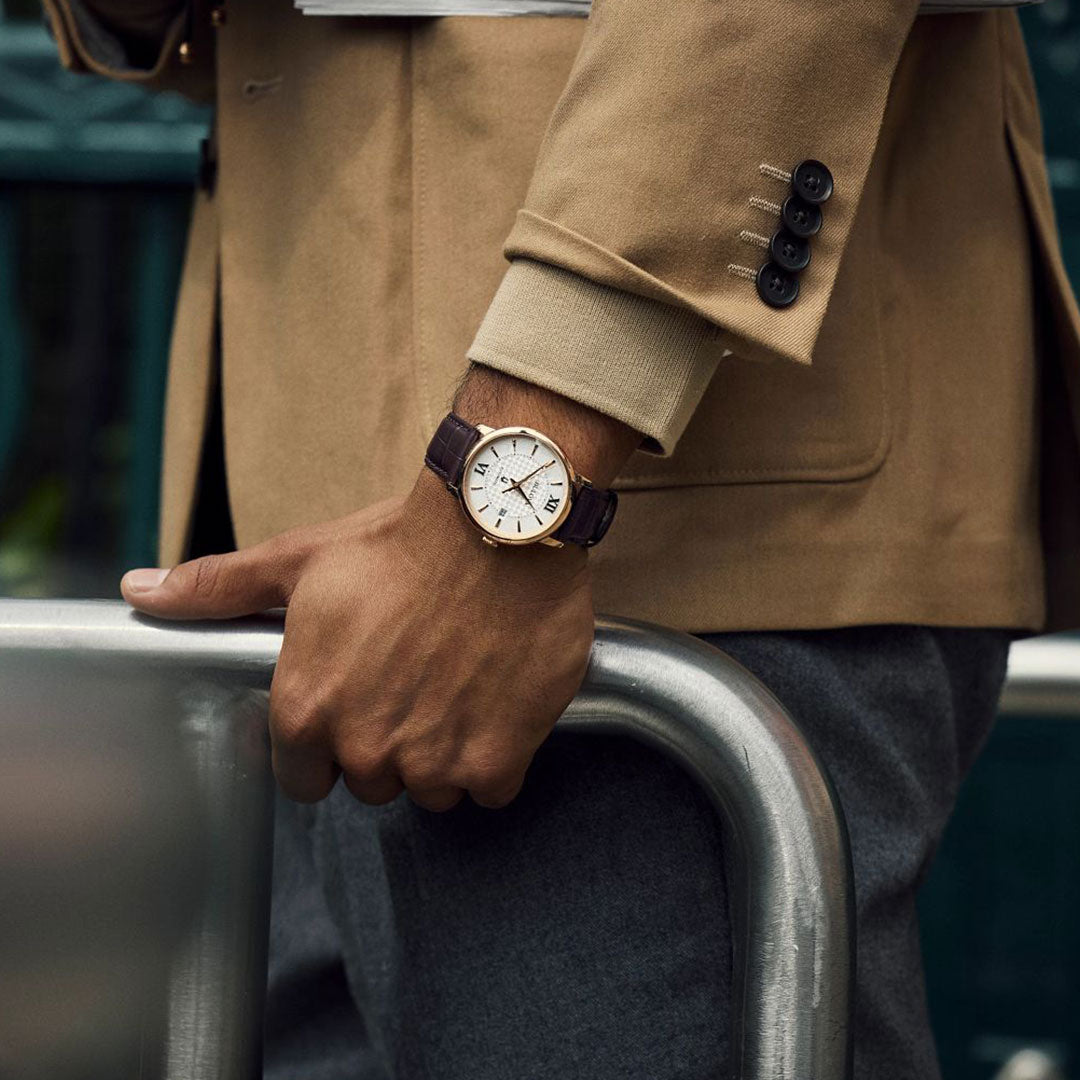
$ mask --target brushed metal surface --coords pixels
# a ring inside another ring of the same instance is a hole
[[[261,1023],[266,962],[273,789],[266,734],[266,691],[281,632],[276,620],[194,628],[155,626],[116,603],[0,602],[0,984],[0,1075],[7,1080],[212,1080],[255,1078],[260,1072]]]
[[[30,1079],[99,1076],[115,1080],[251,1080],[259,1075],[260,1018],[265,967],[272,791],[265,734],[265,692],[280,647],[281,623],[272,617],[196,625],[155,623],[108,602],[0,601],[0,784],[0,883],[6,928],[0,931],[0,964],[18,976],[0,981],[0,1075]],[[586,683],[559,724],[578,731],[623,732],[680,761],[707,790],[724,821],[736,964],[733,1075],[755,1080],[840,1080],[850,1074],[851,878],[846,838],[834,798],[811,752],[776,699],[735,661],[690,636],[620,620],[600,619]]]
[[[719,812],[724,833],[734,952],[732,1075],[750,1080],[793,1080],[797,1077],[836,1080],[851,1075],[850,1018],[854,955],[851,875],[847,839],[838,805],[815,757],[779,702],[757,679],[724,653],[688,635],[622,620],[599,619],[591,664],[583,687],[559,724],[579,730],[616,731],[644,742],[678,760],[706,790]]]
[[[1080,636],[1055,635],[1014,642],[1010,649],[1007,679],[1001,699],[1001,711],[1008,713],[1074,718],[1080,716]]]

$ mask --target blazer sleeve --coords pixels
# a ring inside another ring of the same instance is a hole
[[[644,449],[670,454],[726,350],[747,358],[810,363],[878,137],[893,74],[919,5],[913,0],[594,0],[582,45],[543,141],[524,204],[504,246],[511,265],[471,347],[469,358],[575,397],[630,424],[647,436]],[[828,201],[813,204],[821,214],[821,229],[809,239],[810,263],[798,273],[765,273],[773,237],[784,227],[783,204],[794,194],[788,215],[804,204],[791,175],[805,161],[824,163],[833,181]]]
[[[203,20],[192,18],[192,0],[42,0],[46,17],[65,69],[145,85],[148,89],[176,91],[199,102],[212,102],[214,94],[213,38]],[[181,59],[181,45],[186,43],[189,50],[187,62]]]

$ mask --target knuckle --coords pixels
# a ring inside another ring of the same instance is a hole
[[[407,788],[419,790],[443,788],[456,782],[450,775],[452,759],[450,748],[431,741],[425,737],[414,735],[399,737],[390,748],[398,772]]]
[[[496,808],[504,806],[512,801],[522,786],[528,762],[506,746],[489,746],[474,747],[473,752],[464,763],[463,785],[469,792],[474,801],[485,808]]]
[[[471,792],[474,803],[486,809],[502,809],[511,803],[521,789],[516,785],[512,790],[507,790],[496,793],[482,792]]]
[[[432,792],[417,792],[410,789],[409,796],[412,801],[426,810],[437,813],[447,812],[459,804],[464,794],[461,789],[451,788],[447,788]]]
[[[272,749],[272,760],[273,770],[279,786],[286,796],[295,802],[310,803],[319,801],[327,796],[332,789],[336,780],[337,772],[325,747],[316,755],[306,755],[298,759],[290,747],[274,742]]]
[[[384,805],[394,800],[400,793],[402,789],[401,783],[392,777],[386,777],[380,780],[362,780],[344,770],[343,777],[345,786],[355,798],[364,803],[371,805]]]
[[[296,694],[281,694],[274,704],[271,721],[271,729],[276,739],[283,743],[296,748],[312,747],[324,741],[323,713],[311,700]]]
[[[400,767],[400,774],[405,785],[411,790],[421,790],[437,788],[447,784],[449,771],[430,760],[419,760]]]
[[[259,572],[267,579],[278,583],[282,592],[289,598],[293,592],[302,567],[308,556],[308,552],[291,543],[287,533],[263,542],[257,549]]]
[[[524,778],[523,774],[514,774],[501,780],[498,784],[470,788],[470,794],[474,802],[484,808],[495,809],[503,808],[515,799],[523,785]]]
[[[342,770],[350,782],[366,786],[377,784],[391,773],[388,759],[385,753],[369,747],[348,746],[340,749],[337,755],[337,760]]]
[[[307,804],[317,803],[328,796],[334,785],[334,779],[329,777],[301,779],[277,772],[276,776],[278,783],[284,793],[290,800],[298,803]]]
[[[201,598],[210,598],[214,596],[218,589],[222,574],[221,558],[217,556],[204,556],[194,561],[193,568],[193,575],[192,588],[195,595]]]
[[[465,786],[472,792],[495,794],[504,791],[514,784],[518,770],[513,762],[493,755],[482,757],[467,764],[465,771]]]

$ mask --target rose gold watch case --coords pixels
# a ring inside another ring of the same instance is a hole
[[[566,456],[551,438],[536,430],[521,426],[505,427],[496,429],[486,425],[476,425],[481,437],[470,451],[464,462],[461,477],[466,476],[478,456],[491,443],[506,436],[525,435],[535,439],[550,450],[564,467],[570,482],[571,493],[552,522],[539,534],[526,539],[515,539],[495,534],[474,516],[462,490],[458,490],[459,502],[467,518],[481,533],[483,541],[498,546],[522,546],[538,543],[560,548],[564,544],[551,536],[561,526],[568,516],[580,484],[585,479],[576,472]]]

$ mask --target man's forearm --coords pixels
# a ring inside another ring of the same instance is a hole
[[[459,416],[473,424],[483,423],[494,427],[520,425],[532,427],[547,435],[561,447],[576,469],[599,487],[609,486],[629,456],[641,441],[641,435],[624,423],[554,392],[475,363],[467,373],[455,398],[454,409]]]
[[[503,806],[516,795],[534,752],[573,698],[586,672],[593,637],[594,611],[586,550],[577,544],[510,547],[485,545],[437,473],[417,463],[417,481],[408,498],[388,500],[339,520],[292,530],[255,547],[185,563],[171,571],[150,568],[131,571],[121,583],[125,596],[140,612],[166,618],[223,618],[279,606],[288,607],[284,640],[271,688],[269,722],[275,774],[286,793],[305,802],[323,799],[342,773],[347,789],[366,803],[386,803],[406,788],[414,800],[431,810],[448,810],[467,792],[483,807]],[[559,443],[576,467],[601,485],[609,483],[640,437],[628,426],[554,393],[478,367],[467,374],[455,405],[473,423],[534,426]]]
[[[441,478],[417,462],[417,481],[407,499],[391,499],[337,521],[301,527],[239,552],[203,558],[169,570],[149,568],[129,572],[121,584],[126,598],[143,613],[168,618],[225,618],[278,606],[288,607],[284,641],[271,688],[269,721],[275,773],[286,793],[305,802],[326,797],[340,772],[349,791],[366,802],[385,804],[406,788],[423,807],[448,810],[468,791],[481,806],[504,806],[518,792],[533,754],[574,696],[587,669],[593,635],[594,611],[586,550],[580,545],[501,547],[484,544]],[[558,443],[575,467],[601,486],[610,483],[641,437],[625,424],[543,388],[476,366],[466,374],[454,407],[469,423],[533,426]]]

